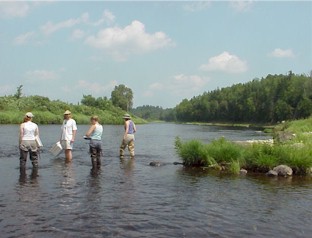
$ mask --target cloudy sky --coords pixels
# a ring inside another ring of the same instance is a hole
[[[174,1],[76,1],[0,2],[0,96],[14,94],[18,85],[23,85],[23,95],[38,95],[73,103],[78,103],[84,95],[92,95],[97,98],[105,96],[109,98],[115,86],[123,84],[132,89],[134,96],[134,106],[151,105],[172,108],[186,98],[189,99],[205,92],[239,83],[244,83],[256,78],[265,77],[269,74],[285,74],[291,70],[297,74],[309,74],[312,69],[312,2],[308,1]]]

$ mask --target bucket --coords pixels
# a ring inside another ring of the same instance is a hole
[[[42,141],[41,140],[39,136],[37,135],[35,138],[35,140],[37,144],[38,147],[43,147]]]
[[[60,142],[58,142],[60,141],[56,142],[50,150],[49,150],[54,156],[58,156],[62,151],[62,147]]]

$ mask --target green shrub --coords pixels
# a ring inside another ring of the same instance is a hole
[[[232,174],[238,174],[240,173],[240,169],[241,169],[239,161],[232,161],[229,165],[229,172]]]
[[[223,163],[221,162],[229,163],[233,161],[238,161],[242,160],[243,151],[243,147],[232,142],[228,141],[224,138],[220,138],[220,139],[212,141],[212,143],[207,146],[208,154],[210,156],[218,163]]]
[[[286,164],[291,167],[294,171],[295,174],[304,174],[306,173],[308,169],[312,167],[312,148],[310,145],[306,145],[301,147],[296,147],[296,145],[288,145],[285,149],[288,151],[287,156],[283,157],[283,159],[281,159],[281,163]]]
[[[198,140],[193,140],[183,143],[181,142],[180,138],[176,138],[175,143],[175,147],[179,156],[181,157],[185,166],[207,166],[215,164],[215,161],[210,157],[209,156],[207,152],[207,148],[203,143]]]

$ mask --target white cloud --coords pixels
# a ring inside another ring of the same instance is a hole
[[[80,39],[84,37],[85,35],[84,31],[79,29],[77,29],[73,31],[71,35],[71,38],[74,39]]]
[[[69,19],[55,24],[49,21],[50,22],[48,22],[40,28],[43,33],[47,35],[51,34],[55,32],[64,28],[70,28],[80,23],[85,23],[88,21],[89,17],[88,13],[85,13],[81,15],[81,17],[74,19]]]
[[[35,35],[36,34],[32,31],[30,32],[29,32],[22,34],[18,36],[14,39],[14,44],[21,45],[25,44],[32,40]]]
[[[106,50],[117,60],[125,60],[128,55],[136,53],[143,53],[174,45],[171,39],[167,37],[165,33],[161,32],[157,32],[150,34],[146,32],[144,24],[139,21],[133,21],[131,24],[123,28],[117,27],[112,27],[104,29],[98,32],[97,36],[89,36],[85,42],[89,45],[95,48]]]
[[[165,85],[158,82],[154,83],[153,82],[150,86],[149,84],[148,91],[147,89],[144,93],[143,91],[143,96],[146,97],[153,97],[155,92],[163,90],[167,89],[166,88],[166,86]]]
[[[181,94],[181,92],[185,92],[193,94],[194,93],[200,91],[203,87],[208,81],[208,79],[197,75],[192,75],[178,74],[180,75],[176,75],[173,77],[173,81],[171,83],[171,90],[172,90],[178,94]]]
[[[157,82],[155,83],[154,83],[150,85],[150,89],[157,90],[162,90],[163,89],[163,85],[161,83]]]
[[[105,10],[103,14],[102,20],[103,18],[105,22],[109,23],[113,23],[115,21],[115,17],[113,13],[108,10]]]
[[[191,12],[195,12],[207,9],[208,8],[211,6],[211,1],[197,1],[193,2],[190,2],[184,5],[183,4],[183,9],[186,11]]]
[[[32,70],[34,71],[30,71],[26,72],[26,76],[28,79],[28,80],[33,82],[36,81],[46,81],[58,79],[58,77],[57,73],[53,71],[43,70]]]
[[[33,9],[38,7],[42,5],[53,3],[54,0],[36,1],[9,1],[11,0],[4,1],[0,0],[0,18],[9,18],[22,17],[26,17]]]
[[[230,1],[230,6],[235,10],[239,12],[244,12],[250,10],[251,6],[253,5],[254,1],[252,0],[244,1],[239,0],[235,1]]]
[[[210,58],[207,64],[200,65],[200,69],[204,71],[222,71],[230,73],[241,73],[247,71],[247,65],[245,61],[243,61],[238,57],[234,55],[232,55],[225,51],[219,55]]]
[[[89,19],[84,23],[88,23],[88,24],[93,26],[97,26],[101,25],[105,23],[108,25],[109,25],[115,22],[115,18],[116,18],[114,14],[110,11],[106,9],[102,14],[102,16],[96,21],[95,22],[89,21]]]
[[[112,91],[117,84],[118,84],[117,81],[114,80],[109,82],[109,83],[102,84],[100,83],[87,81],[83,80],[79,80],[78,82],[78,86],[77,87],[82,89],[88,93],[98,94]]]
[[[25,17],[29,12],[31,8],[31,3],[30,3],[23,1],[17,1],[19,2],[11,1],[2,2],[1,0],[0,5],[0,17],[5,18],[21,17]]]
[[[174,94],[184,98],[186,97],[190,97],[194,96],[194,94],[202,92],[204,87],[208,82],[209,78],[202,77],[197,75],[191,75],[179,74],[174,76],[167,82],[162,84],[158,82],[159,83],[154,83],[150,85],[146,91],[142,94],[146,97],[152,97],[160,92],[170,94]]]
[[[277,48],[273,50],[269,55],[273,57],[282,58],[289,58],[294,57],[294,54],[292,50],[290,49],[285,49],[285,50],[278,48]]]

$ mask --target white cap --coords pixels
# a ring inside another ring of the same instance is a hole
[[[32,118],[35,116],[31,113],[33,112],[28,112],[24,115],[27,117]]]

